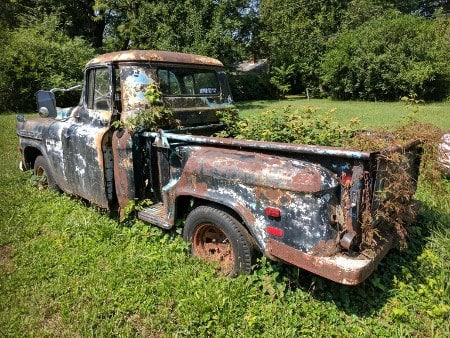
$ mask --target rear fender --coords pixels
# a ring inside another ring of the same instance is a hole
[[[267,155],[234,150],[200,147],[182,147],[178,152],[178,157],[182,159],[180,165],[182,169],[174,168],[170,189],[165,189],[169,199],[174,201],[180,196],[191,196],[221,204],[235,211],[242,219],[264,253],[268,237],[275,236],[267,231],[268,227],[275,227],[282,232],[275,235],[278,240],[303,252],[309,252],[320,243],[336,239],[337,233],[331,224],[332,209],[338,205],[336,194],[339,183],[330,171],[318,165],[307,162]],[[280,210],[280,217],[272,217],[266,213],[267,206]]]

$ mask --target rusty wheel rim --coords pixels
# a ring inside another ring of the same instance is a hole
[[[45,169],[41,166],[40,166],[35,169],[35,173],[36,181],[37,185],[40,190],[44,189],[48,187],[48,182],[47,175]]]
[[[217,264],[216,268],[224,275],[230,274],[234,266],[234,258],[233,249],[229,239],[226,235],[217,225],[210,223],[205,223],[198,226],[194,234],[192,242],[193,251],[196,256],[208,262],[214,262]]]

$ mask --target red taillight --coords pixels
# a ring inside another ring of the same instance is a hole
[[[348,187],[351,186],[352,182],[352,177],[351,175],[344,172],[342,175],[341,179],[341,183],[344,187]]]
[[[279,237],[283,237],[284,234],[283,229],[277,227],[269,226],[266,229],[268,234],[272,235],[273,236]]]
[[[265,210],[265,214],[270,217],[276,218],[280,218],[281,216],[281,212],[278,208],[272,207],[266,207]]]

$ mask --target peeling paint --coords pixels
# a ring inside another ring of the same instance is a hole
[[[386,235],[387,241],[378,243],[374,258],[368,258],[351,244],[341,244],[342,236],[347,234],[357,245],[361,240],[361,217],[363,210],[376,210],[381,198],[376,192],[386,183],[386,178],[378,172],[383,165],[378,151],[359,151],[354,149],[219,138],[207,136],[221,127],[216,114],[217,110],[233,106],[222,63],[214,59],[191,54],[151,51],[124,51],[99,56],[88,63],[86,70],[87,78],[98,66],[106,77],[112,77],[108,93],[100,98],[105,110],[90,110],[89,88],[85,88],[80,105],[71,110],[71,116],[63,119],[45,118],[27,120],[19,117],[17,125],[22,162],[25,168],[31,168],[37,156],[43,155],[49,163],[56,183],[63,191],[80,196],[104,208],[122,211],[131,199],[152,199],[154,205],[138,213],[141,219],[168,229],[174,226],[175,218],[190,212],[191,204],[214,203],[230,210],[243,224],[255,240],[260,251],[268,257],[286,262],[343,284],[356,284],[367,278],[392,245],[390,233]],[[139,132],[112,128],[112,122],[119,119],[124,124],[149,106],[144,94],[148,84],[159,81],[158,70],[165,74],[193,76],[200,73],[207,73],[211,80],[188,95],[186,91],[164,92],[163,103],[174,111],[174,115],[184,126],[178,130]],[[416,142],[410,144],[411,175],[418,178],[419,152]],[[399,148],[389,148],[383,152],[404,151]],[[179,210],[181,204],[187,210]]]

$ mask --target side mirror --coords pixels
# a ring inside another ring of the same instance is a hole
[[[57,116],[56,105],[56,99],[54,93],[49,91],[39,90],[36,94],[36,99],[38,112],[41,117],[55,117]]]

